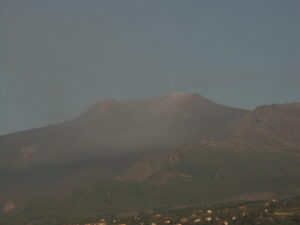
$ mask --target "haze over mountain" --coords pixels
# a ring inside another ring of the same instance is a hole
[[[244,115],[247,111],[219,105],[212,102],[197,94],[170,93],[167,97],[151,99],[135,99],[124,102],[109,100],[101,101],[78,118],[56,125],[7,135],[0,137],[0,159],[1,181],[0,198],[1,202],[9,201],[18,202],[25,202],[33,198],[49,196],[60,197],[77,189],[100,181],[116,175],[130,165],[141,155],[145,153],[163,151],[194,144],[204,139],[217,134],[230,123]]]
[[[0,202],[5,213],[20,211],[18,218],[29,222],[33,221],[36,215],[52,215],[70,221],[114,212],[118,213],[128,210],[150,209],[154,207],[189,205],[205,202],[209,203],[242,199],[253,200],[268,198],[272,196],[291,195],[298,193],[300,189],[300,103],[295,103],[261,106],[252,111],[248,111],[219,105],[197,94],[184,94],[175,92],[161,98],[134,99],[122,102],[110,99],[98,103],[77,118],[57,125],[0,136]],[[41,198],[57,199],[57,201],[49,200],[40,202],[36,200]],[[41,218],[41,224],[46,222]]]

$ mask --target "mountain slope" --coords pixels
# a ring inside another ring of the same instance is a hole
[[[291,103],[287,104],[281,104],[265,106],[258,107],[255,111],[244,116],[239,122],[235,124],[231,131],[230,135],[230,139],[242,139],[251,143],[257,142],[257,137],[262,137],[264,142],[268,139],[276,140],[279,142],[292,143],[296,145],[300,144],[300,103]]]
[[[193,144],[212,136],[216,135],[229,124],[243,116],[247,111],[219,105],[212,102],[197,94],[183,94],[173,93],[163,98],[151,99],[137,99],[124,102],[119,102],[112,100],[106,100],[99,103],[78,118],[61,124],[7,135],[0,137],[0,203],[13,202],[16,207],[20,207],[24,203],[39,197],[50,197],[61,198],[81,188],[86,187],[118,175],[128,168],[140,157],[145,154],[169,150],[175,147],[181,147]]]
[[[236,121],[232,123],[218,135],[200,141],[196,144],[191,145],[176,151],[167,155],[165,153],[165,158],[173,154],[173,158],[176,158],[176,162],[178,162],[180,157],[178,154],[186,154],[195,150],[201,154],[205,151],[218,152],[218,154],[231,154],[235,153],[248,154],[252,154],[255,156],[259,156],[275,152],[292,157],[298,157],[300,153],[300,103],[291,103],[289,104],[263,106],[259,107],[253,111],[246,114]],[[120,176],[129,180],[134,181],[133,177],[136,177],[135,181],[140,182],[140,178],[136,175],[135,171],[141,170],[143,164],[146,165],[155,165],[157,168],[149,168],[156,172],[160,170],[156,166],[157,162],[163,161],[163,157],[160,155],[153,155],[152,153],[151,157],[145,157],[141,159],[135,164]],[[154,174],[150,172],[150,174],[143,172],[143,181]],[[165,163],[161,167],[162,170],[171,163]]]
[[[161,207],[174,207],[190,205],[209,204],[240,200],[245,200],[249,201],[267,199],[277,196],[283,196],[296,194],[300,192],[300,171],[299,124],[300,114],[298,110],[299,103],[291,104],[264,106],[246,114],[233,122],[216,137],[200,141],[196,144],[161,152],[148,152],[117,174],[114,178],[82,190],[70,196],[65,197],[63,201],[48,201],[36,202],[18,214],[17,219],[30,222],[35,221],[38,214],[48,218],[53,217],[62,222],[75,223],[83,219],[98,218],[105,214],[145,210]]]

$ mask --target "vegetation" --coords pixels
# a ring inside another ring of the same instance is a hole
[[[60,205],[56,202],[44,202],[40,202],[38,206],[43,207],[43,215],[38,208],[33,206],[25,210],[20,214],[13,216],[0,218],[0,225],[10,225],[14,224],[23,225],[51,225],[91,224],[95,224],[99,223],[109,225],[118,224],[143,225],[177,224],[188,225],[192,224],[197,225],[225,225],[229,224],[240,225],[254,225],[258,224],[267,225],[298,225],[300,221],[300,196],[296,197],[277,200],[278,199],[271,199],[263,201],[251,202],[241,202],[207,205],[203,204],[190,207],[162,207],[151,210],[132,211],[128,210],[122,213],[114,214],[107,214],[103,212],[94,212],[90,209],[86,210],[79,210],[67,208],[63,205]],[[46,216],[45,212],[46,207],[48,211]],[[62,210],[60,215],[57,209]]]
[[[0,217],[0,225],[23,224],[69,224],[82,222],[99,218],[105,215],[115,215],[127,211],[146,211],[155,208],[184,206],[220,204],[221,201],[253,200],[270,198],[275,195],[283,196],[294,191],[300,184],[299,176],[300,172],[299,158],[286,155],[289,153],[271,153],[265,152],[258,154],[251,152],[218,151],[210,149],[200,149],[195,148],[188,151],[178,151],[180,160],[168,167],[164,167],[156,173],[152,175],[142,182],[124,181],[113,179],[97,185],[83,189],[61,201],[49,200],[39,200],[19,212]]]

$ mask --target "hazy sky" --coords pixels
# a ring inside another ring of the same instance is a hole
[[[179,91],[188,93],[196,92],[219,103],[232,106],[251,109],[261,104],[265,104],[300,101],[300,0],[167,0],[93,0],[79,1],[73,0],[40,0],[32,1],[0,0],[0,134],[47,125],[75,117],[95,103],[106,98],[127,99],[127,98],[163,96],[172,91]]]

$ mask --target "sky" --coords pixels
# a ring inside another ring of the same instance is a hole
[[[106,98],[123,99],[166,96],[168,92],[198,93],[218,103],[240,108],[253,109],[259,105],[288,102],[300,102],[300,0],[162,0],[54,0],[50,1],[42,0],[0,0],[0,135],[56,123],[76,117],[96,103]]]

